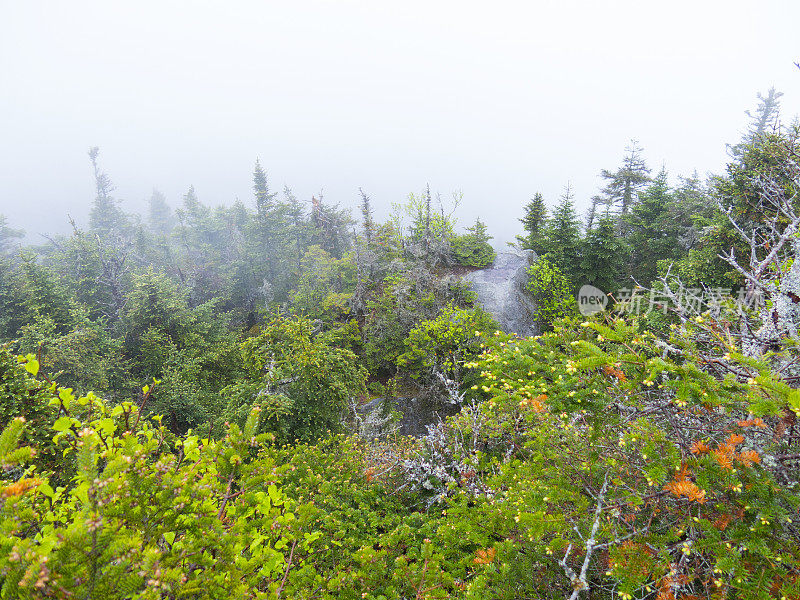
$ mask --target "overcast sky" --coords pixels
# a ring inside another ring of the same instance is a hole
[[[500,243],[514,238],[523,204],[538,190],[552,205],[568,180],[583,211],[599,185],[599,169],[617,167],[630,138],[638,138],[653,169],[665,164],[672,175],[723,171],[726,159],[725,143],[737,141],[758,93],[773,86],[784,92],[783,111],[789,119],[800,111],[800,34],[800,2],[795,0],[545,1],[506,2],[368,1],[169,1],[0,0],[0,212],[33,234],[65,227],[68,212],[84,221],[93,192],[87,148],[99,145],[101,160],[127,210],[140,210],[154,186],[163,191],[174,206],[192,183],[205,203],[252,202],[251,178],[254,161],[259,156],[274,190],[288,185],[304,200],[322,190],[327,200],[354,207],[359,186],[371,195],[379,215],[427,183],[447,199],[456,190],[463,191],[461,226],[481,216]]]

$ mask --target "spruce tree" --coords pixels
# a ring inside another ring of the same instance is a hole
[[[287,236],[290,241],[292,262],[299,272],[302,257],[306,250],[309,235],[308,232],[309,226],[304,207],[296,197],[288,186],[284,188],[284,202],[288,223]]]
[[[587,231],[591,229],[594,223],[597,214],[598,206],[603,205],[608,206],[608,199],[601,195],[596,195],[591,198],[591,206],[587,214],[587,223],[586,225]]]
[[[257,212],[259,219],[263,221],[268,218],[274,207],[274,202],[275,194],[270,193],[266,174],[258,158],[256,162],[253,175],[253,189],[255,197]]]
[[[11,228],[7,223],[7,219],[4,214],[0,214],[0,255],[8,251],[13,247],[15,239],[22,238],[24,235],[24,231]]]
[[[576,284],[579,273],[581,252],[581,226],[574,205],[574,196],[568,183],[545,229],[545,237],[543,241],[543,248],[546,258],[568,277],[572,283]]]
[[[544,230],[547,224],[547,211],[542,194],[537,192],[531,200],[524,207],[524,216],[519,220],[523,225],[525,231],[525,235],[516,237],[520,247],[527,250],[532,250],[538,254],[543,253],[543,240]]]
[[[651,184],[639,196],[639,200],[629,213],[623,217],[627,238],[631,248],[631,258],[628,269],[630,275],[640,283],[647,285],[658,276],[658,261],[664,259],[677,259],[684,253],[679,240],[682,225],[675,215],[675,199],[669,186],[667,172],[663,167]]]
[[[154,188],[148,202],[148,218],[150,226],[155,233],[161,235],[167,234],[174,226],[172,210],[167,203],[164,194]]]
[[[618,236],[616,219],[607,211],[598,217],[594,227],[587,231],[582,250],[582,256],[580,264],[580,284],[591,284],[607,293],[615,292],[623,280],[624,268],[627,260],[628,250],[626,243]]]
[[[198,198],[193,185],[190,186],[183,198],[183,209],[187,215],[195,215],[202,211],[203,207]]]
[[[638,191],[650,180],[649,175],[650,171],[641,155],[642,149],[636,140],[632,140],[630,145],[626,147],[626,155],[620,168],[613,172],[606,170],[601,171],[601,177],[609,181],[603,190],[603,195],[610,206],[618,205],[620,214],[624,214],[628,212],[637,199]]]
[[[372,237],[375,227],[370,198],[360,187],[359,191],[362,200],[361,205],[362,219],[362,224],[365,238],[368,246],[372,243]]]
[[[120,208],[116,199],[111,195],[114,189],[113,185],[108,175],[100,169],[98,162],[99,147],[91,147],[88,153],[92,166],[95,182],[96,196],[90,212],[90,228],[103,237],[110,237],[113,243],[119,243],[125,232],[127,224],[126,216]]]

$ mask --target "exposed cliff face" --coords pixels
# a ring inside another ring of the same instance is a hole
[[[497,253],[497,258],[491,267],[471,272],[464,277],[478,296],[478,303],[497,320],[504,331],[526,337],[537,335],[539,331],[534,319],[535,304],[529,293],[525,291],[524,286],[527,279],[527,269],[536,258],[536,254],[531,251]]]

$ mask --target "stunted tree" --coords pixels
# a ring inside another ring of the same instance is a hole
[[[255,197],[257,212],[259,219],[263,221],[268,218],[274,207],[276,194],[270,192],[266,173],[263,168],[258,158],[254,167],[253,180],[253,189]]]
[[[93,232],[108,238],[120,238],[124,235],[127,224],[126,216],[120,208],[116,199],[111,195],[114,187],[109,177],[100,167],[98,163],[99,147],[91,147],[88,152],[93,169],[96,192],[96,196],[90,214],[90,227]]]
[[[16,240],[22,238],[25,233],[21,230],[11,228],[8,224],[7,218],[2,214],[0,214],[0,254],[7,253],[14,245]]]
[[[766,133],[773,131],[778,127],[780,115],[780,98],[784,95],[773,87],[768,90],[767,95],[757,94],[759,102],[754,113],[749,110],[744,112],[750,120],[740,143],[733,145],[728,145],[728,151],[734,158],[740,158],[744,153],[746,146],[755,142]]]
[[[616,219],[607,212],[598,218],[594,228],[587,231],[583,245],[580,266],[580,284],[591,284],[607,293],[615,291],[623,279],[623,274],[629,251],[627,244],[618,235],[616,229]]]
[[[615,171],[601,170],[601,177],[608,182],[602,192],[607,204],[611,207],[617,207],[621,214],[626,214],[638,197],[638,193],[650,180],[649,174],[650,170],[642,157],[642,149],[636,140],[631,140],[630,145],[626,147],[626,155],[621,166]]]
[[[158,190],[154,188],[148,202],[148,216],[149,224],[155,234],[161,235],[165,235],[170,232],[174,225],[174,219],[172,210],[166,201],[164,194]]]
[[[597,213],[599,205],[600,206],[608,207],[608,200],[603,196],[598,194],[591,198],[591,205],[587,213],[587,220],[586,225],[587,231],[592,229]]]
[[[372,244],[372,237],[375,227],[370,198],[360,187],[359,191],[361,198],[362,228],[363,228],[364,235],[368,245]]]
[[[284,204],[286,208],[286,213],[288,226],[287,231],[287,237],[290,241],[291,250],[290,254],[292,263],[297,265],[296,266],[299,271],[302,258],[305,253],[307,245],[309,224],[306,215],[304,206],[296,197],[288,186],[284,188]]]
[[[623,217],[628,241],[631,247],[631,258],[628,268],[629,274],[639,283],[647,285],[657,277],[659,260],[671,259],[676,260],[686,253],[680,241],[683,223],[678,219],[674,209],[676,201],[668,183],[668,176],[666,170],[662,168],[651,184],[639,195],[639,201],[628,214]]]
[[[341,258],[344,252],[350,248],[351,244],[350,228],[353,222],[348,212],[335,205],[325,203],[322,194],[312,197],[310,244],[318,245],[336,258]]]

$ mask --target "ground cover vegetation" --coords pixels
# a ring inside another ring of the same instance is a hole
[[[539,194],[523,208],[518,246],[536,252],[527,288],[537,301],[541,335],[525,339],[499,330],[458,275],[491,264],[496,255],[482,221],[456,233],[457,198],[444,203],[427,189],[395,207],[390,220],[378,223],[364,191],[358,220],[319,197],[303,204],[288,190],[274,194],[258,161],[253,172],[253,204],[210,208],[190,188],[176,210],[156,191],[145,217],[124,212],[94,148],[89,153],[97,190],[88,225],[39,246],[19,245],[23,234],[0,217],[0,598],[503,598],[741,599],[800,598],[800,398],[797,342],[800,302],[799,128],[780,125],[777,92],[764,96],[742,141],[731,147],[727,172],[702,183],[696,176],[672,185],[665,170],[652,174],[638,145],[629,146],[621,168],[601,172],[606,183],[581,221],[569,187],[550,211]],[[587,282],[605,291],[640,285],[658,293],[661,302],[639,315],[620,297],[593,317],[579,317],[574,292]],[[392,398],[411,395],[439,404],[443,415],[420,437],[401,435]]]

